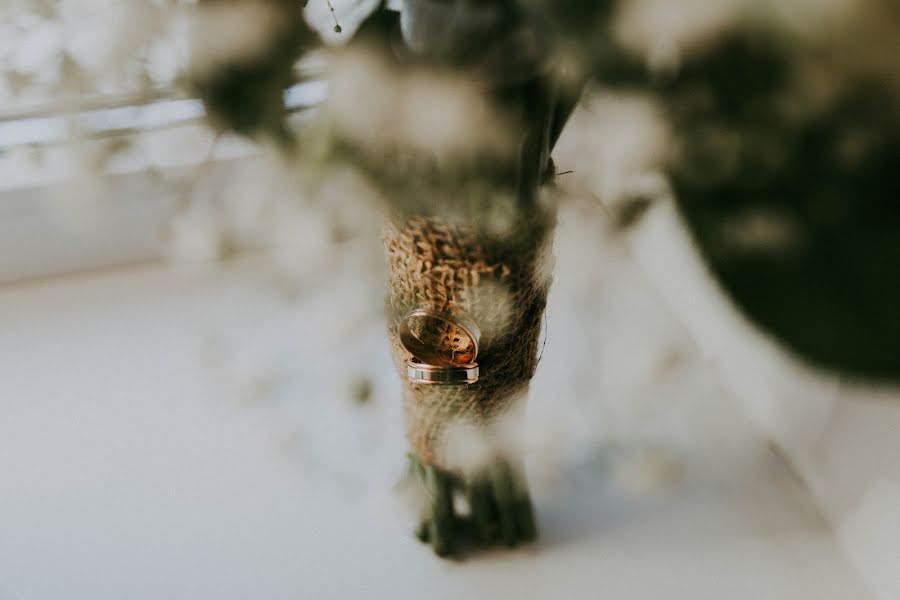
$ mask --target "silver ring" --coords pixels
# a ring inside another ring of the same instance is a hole
[[[422,364],[456,367],[462,367],[475,364],[478,353],[481,333],[476,324],[461,311],[451,310],[440,311],[422,307],[418,307],[406,314],[398,323],[398,333],[401,345]],[[437,348],[424,342],[414,335],[410,327],[410,321],[416,318],[429,318],[448,324],[462,331],[471,341],[471,349],[461,353],[452,348]]]
[[[469,385],[477,382],[479,378],[479,368],[477,364],[472,364],[460,366],[436,366],[423,363],[412,357],[407,364],[407,375],[410,382],[414,383],[432,385]]]

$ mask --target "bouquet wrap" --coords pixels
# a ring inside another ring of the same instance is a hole
[[[491,428],[503,417],[510,416],[521,406],[537,364],[542,320],[550,283],[551,239],[556,217],[547,214],[520,216],[502,237],[486,234],[478,225],[437,217],[393,215],[386,223],[384,238],[389,280],[387,306],[391,316],[389,330],[394,360],[404,385],[404,405],[408,439],[412,450],[421,461],[450,469],[446,453],[446,434],[453,424],[463,423],[491,435]],[[463,311],[482,332],[477,359],[480,370],[479,381],[470,385],[430,385],[410,382],[406,376],[407,362],[412,356],[399,341],[398,321],[413,308],[423,306],[438,310]]]

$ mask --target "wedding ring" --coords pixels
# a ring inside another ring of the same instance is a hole
[[[401,345],[422,364],[436,366],[463,367],[474,365],[478,354],[478,345],[481,333],[473,321],[460,311],[451,310],[441,311],[419,307],[406,314],[398,323],[398,332]]]
[[[411,383],[434,385],[466,385],[476,383],[479,377],[479,366],[474,364],[459,366],[437,366],[423,363],[412,357],[407,364],[407,376]]]

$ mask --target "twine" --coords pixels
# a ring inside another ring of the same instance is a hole
[[[501,238],[488,234],[475,224],[454,222],[436,217],[394,215],[386,220],[384,235],[389,281],[389,288],[386,301],[390,320],[389,331],[395,363],[404,384],[404,406],[408,439],[413,451],[423,461],[443,467],[444,435],[452,424],[462,420],[485,431],[522,400],[536,368],[541,325],[550,283],[548,264],[555,215],[534,214],[522,218]],[[423,305],[442,310],[450,306],[463,311],[473,319],[482,332],[478,361],[482,375],[477,383],[466,386],[432,386],[410,383],[406,378],[406,362],[411,356],[399,343],[396,319],[414,307]]]

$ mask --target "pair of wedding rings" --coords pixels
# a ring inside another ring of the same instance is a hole
[[[407,376],[412,383],[439,385],[465,385],[477,382],[479,377],[479,368],[477,363],[478,345],[481,333],[473,321],[461,311],[451,309],[439,310],[419,306],[406,314],[397,325],[401,345],[412,355],[407,364]]]

